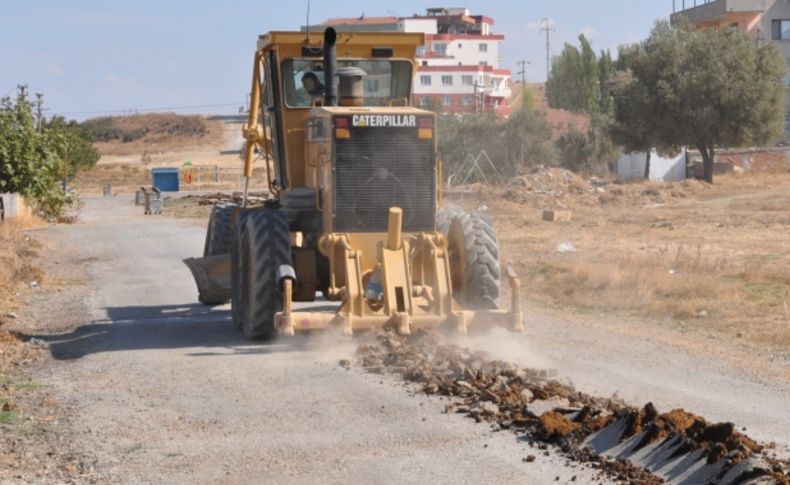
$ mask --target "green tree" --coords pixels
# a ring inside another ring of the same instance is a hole
[[[610,114],[613,110],[613,101],[610,90],[610,81],[614,75],[614,63],[612,59],[610,51],[606,50],[601,52],[598,68],[598,83],[600,91],[599,98],[599,111],[604,114]]]
[[[612,133],[616,141],[628,148],[645,149],[651,146],[677,151],[685,146],[697,148],[703,159],[703,179],[712,183],[716,148],[767,144],[780,135],[783,129],[785,88],[783,80],[786,70],[784,59],[772,43],[759,46],[745,34],[729,29],[696,30],[686,25],[674,27],[663,21],[656,24],[649,38],[641,44],[624,49],[630,79],[616,92],[615,119]]]
[[[574,112],[582,112],[591,113],[597,111],[600,98],[599,61],[590,43],[584,35],[579,35],[580,49],[567,43],[561,54],[553,59],[550,76],[546,85],[546,93],[549,106]]]
[[[7,97],[0,102],[0,192],[18,192],[35,202],[38,209],[45,216],[57,215],[66,200],[62,190],[58,189],[57,180],[63,172],[64,164],[56,149],[59,140],[48,130],[38,132],[30,104],[25,97],[20,95],[13,101]]]
[[[49,131],[51,135],[58,138],[56,148],[58,155],[64,163],[64,172],[61,177],[68,180],[72,179],[78,171],[89,169],[96,165],[101,156],[98,151],[93,145],[90,131],[75,121],[66,121],[64,117],[56,116],[44,124],[45,129]]]

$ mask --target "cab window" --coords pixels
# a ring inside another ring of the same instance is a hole
[[[388,106],[392,101],[405,100],[408,105],[411,91],[412,67],[410,62],[403,60],[346,60],[338,59],[338,69],[345,67],[357,67],[365,73],[364,80],[364,106]],[[319,60],[295,59],[286,59],[282,64],[283,80],[286,104],[289,108],[309,108],[315,103],[320,105],[323,100],[326,82],[324,75],[323,62]]]

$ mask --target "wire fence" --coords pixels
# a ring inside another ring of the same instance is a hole
[[[180,172],[180,186],[182,191],[239,190],[243,188],[243,167],[225,167],[206,165],[199,165],[197,166],[191,166],[181,167]],[[250,182],[250,187],[258,189],[267,187],[267,176],[265,167],[257,167],[253,169],[252,178]]]

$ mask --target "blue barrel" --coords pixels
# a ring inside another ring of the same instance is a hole
[[[151,172],[152,176],[152,186],[163,192],[175,192],[179,191],[179,168],[153,168]]]

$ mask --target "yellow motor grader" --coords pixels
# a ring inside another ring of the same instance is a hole
[[[232,322],[250,338],[261,339],[336,326],[351,335],[357,330],[390,327],[405,335],[413,328],[451,326],[465,332],[470,325],[504,325],[515,331],[523,329],[519,302],[519,279],[509,270],[501,271],[498,243],[490,218],[484,213],[441,209],[441,166],[437,153],[435,113],[411,107],[416,48],[424,44],[423,33],[338,33],[329,27],[322,37],[300,32],[273,32],[259,37],[254,60],[249,118],[242,132],[247,140],[244,167],[244,194],[240,205],[216,205],[211,214],[203,257],[184,260],[196,279],[200,302],[212,305],[231,301]],[[270,198],[260,207],[248,207],[247,196],[254,158],[265,160]],[[509,310],[496,309],[503,272],[510,282],[512,298]]]

